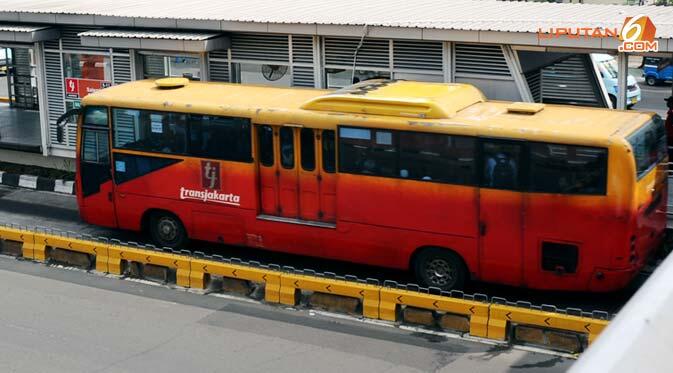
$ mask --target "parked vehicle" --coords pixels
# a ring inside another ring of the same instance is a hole
[[[618,83],[618,66],[617,62],[613,56],[606,54],[599,54],[591,54],[592,59],[599,71],[613,107],[616,108],[616,98],[619,90]],[[634,76],[629,73],[627,80],[627,106],[631,107],[641,101],[641,91]]]
[[[650,86],[654,86],[666,82],[673,82],[673,58],[644,57],[643,74],[646,84]]]

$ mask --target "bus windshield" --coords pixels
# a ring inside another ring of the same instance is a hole
[[[636,165],[636,172],[637,178],[641,177],[657,164],[665,158],[667,154],[667,148],[666,133],[663,121],[658,115],[655,115],[652,120],[627,138],[628,141],[632,147]]]

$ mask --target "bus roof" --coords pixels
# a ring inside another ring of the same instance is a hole
[[[128,108],[249,117],[264,124],[289,123],[302,117],[320,115],[339,116],[339,123],[348,123],[347,115],[360,119],[364,116],[386,119],[384,125],[371,120],[372,126],[403,130],[410,129],[452,133],[460,126],[461,131],[486,136],[531,138],[535,137],[585,139],[601,143],[613,136],[623,137],[650,119],[653,114],[649,113],[546,104],[527,111],[504,101],[487,101],[478,89],[466,84],[429,83],[402,81],[367,81],[337,91],[300,88],[287,88],[208,82],[190,82],[185,86],[171,89],[159,88],[153,80],[142,80],[111,87],[91,94],[84,98],[83,104]],[[321,121],[315,121],[315,127],[324,127]],[[271,116],[277,119],[269,123]]]

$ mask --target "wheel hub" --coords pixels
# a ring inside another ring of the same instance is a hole
[[[456,270],[451,266],[449,262],[443,259],[433,259],[427,264],[426,271],[426,275],[430,284],[434,286],[441,287],[445,287],[454,283],[456,278]]]
[[[159,220],[158,226],[158,230],[161,240],[169,242],[175,240],[176,236],[177,236],[178,228],[175,222],[171,219],[165,217]]]

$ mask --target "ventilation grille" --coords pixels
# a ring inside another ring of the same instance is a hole
[[[143,55],[143,70],[145,78],[158,77],[162,77],[166,76],[165,57],[158,55]]]
[[[292,38],[293,58],[293,62],[298,63],[302,63],[313,64],[313,38],[310,36],[299,36],[293,35]]]
[[[112,57],[114,69],[113,74],[113,84],[119,84],[125,83],[131,81],[131,65],[130,56],[125,56],[115,55]]]
[[[229,82],[229,66],[227,61],[218,60],[214,60],[210,59],[209,62],[209,79],[212,81],[225,82]]]
[[[216,51],[213,51],[209,52],[209,59],[213,59],[228,60],[228,51],[226,50],[220,50]]]
[[[456,75],[465,74],[499,76],[511,77],[507,62],[500,46],[496,45],[457,44],[455,44],[455,69]]]
[[[325,56],[325,65],[353,66],[354,54],[360,41],[358,38],[324,38]],[[365,40],[357,55],[357,66],[378,67],[385,68],[389,68],[389,41],[381,39],[365,39]]]
[[[542,102],[541,79],[541,70],[537,70],[524,74],[530,91],[532,96],[533,101],[538,103]]]
[[[241,60],[276,61],[289,61],[289,47],[287,35],[250,34],[233,34],[231,38],[231,43],[232,59]]]
[[[45,62],[45,66],[46,90],[48,106],[49,128],[50,140],[52,144],[58,144],[56,134],[55,122],[65,111],[64,103],[63,82],[63,76],[61,70],[61,57],[60,53],[54,53],[44,52]],[[67,145],[67,142],[62,144],[63,145]]]
[[[82,47],[80,37],[76,34],[95,29],[100,29],[100,27],[82,26],[69,26],[65,27],[61,27],[60,32],[60,36],[62,43],[62,50],[69,50],[100,51],[104,51],[109,50],[106,48],[84,46]]]
[[[315,87],[314,74],[314,69],[311,67],[297,66],[293,66],[293,80],[292,82],[293,86],[308,87]]]
[[[441,42],[404,41],[394,41],[393,49],[394,61],[394,65],[395,69],[425,70],[437,71],[443,71],[443,47]]]
[[[541,69],[541,90],[542,102],[549,103],[575,104],[589,106],[602,106],[592,83],[594,81],[588,71],[590,65],[585,59],[589,56],[576,55]]]

